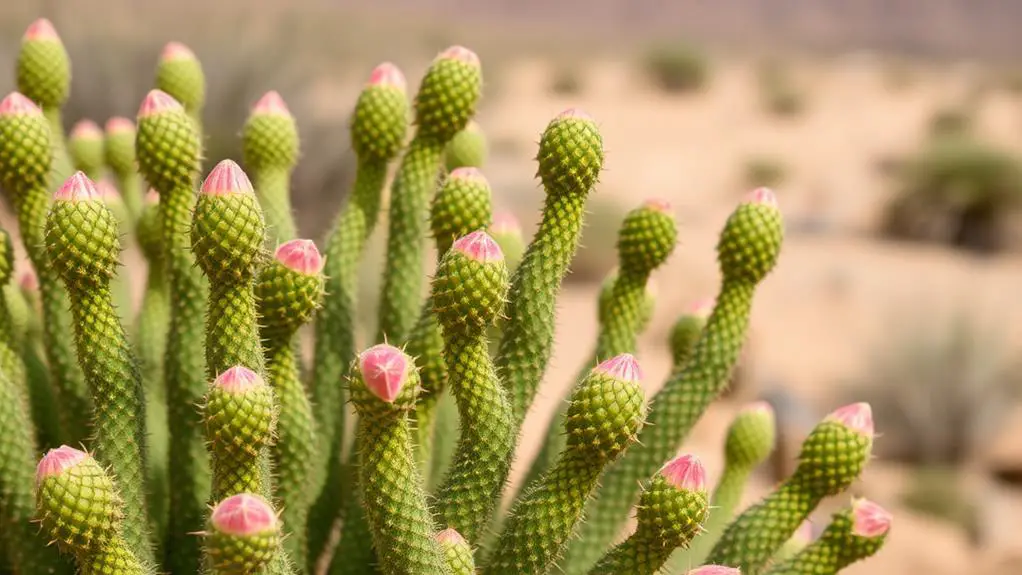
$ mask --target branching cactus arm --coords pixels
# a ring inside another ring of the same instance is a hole
[[[243,158],[246,169],[251,173],[255,190],[267,222],[267,247],[273,249],[279,244],[295,238],[296,228],[291,206],[290,189],[290,179],[299,155],[299,137],[295,120],[279,93],[271,91],[263,95],[253,107],[242,131]]]

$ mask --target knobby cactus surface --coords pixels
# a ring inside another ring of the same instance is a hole
[[[726,467],[712,486],[698,457],[679,452],[693,426],[726,388],[746,338],[755,292],[778,263],[785,233],[780,205],[771,189],[755,189],[723,223],[716,250],[722,280],[716,296],[679,311],[667,342],[674,364],[660,391],[647,398],[638,338],[660,309],[653,277],[680,245],[675,209],[664,199],[648,198],[627,214],[618,230],[617,265],[597,299],[598,333],[555,327],[558,295],[578,249],[589,197],[598,191],[605,145],[598,120],[574,107],[538,127],[537,177],[546,195],[531,236],[501,203],[502,184],[487,179],[485,126],[474,117],[483,93],[483,65],[477,53],[459,45],[443,50],[430,64],[411,99],[403,73],[390,61],[374,67],[352,107],[351,142],[358,160],[355,182],[325,239],[301,238],[292,210],[290,177],[301,159],[297,119],[309,111],[291,109],[270,85],[238,129],[244,154],[203,170],[202,114],[208,85],[198,55],[179,41],[166,43],[136,117],[83,119],[64,135],[60,109],[69,96],[71,59],[52,23],[42,18],[27,26],[15,64],[18,90],[0,100],[0,186],[20,232],[0,235],[0,572],[21,575],[323,575],[526,575],[567,574],[830,575],[880,552],[893,522],[888,510],[855,494],[814,542],[800,531],[823,499],[848,492],[870,459],[875,432],[870,405],[854,404],[833,410],[804,441],[797,470],[762,500],[743,510],[738,506],[752,472],[774,449],[774,415],[768,404],[755,403],[739,411],[721,444]],[[592,350],[546,432],[522,427],[542,388],[557,339],[585,338]],[[385,213],[386,251],[377,326],[358,325],[358,291],[366,243]],[[508,484],[523,434],[540,432],[543,447],[519,485]],[[138,280],[143,297],[137,309],[123,294]],[[426,265],[429,242],[436,247],[435,269]],[[29,258],[15,262],[16,243]]]

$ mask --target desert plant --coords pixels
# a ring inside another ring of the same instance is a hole
[[[777,187],[784,183],[788,176],[788,168],[780,158],[767,156],[754,156],[746,160],[742,170],[742,180],[745,187]]]
[[[757,73],[757,80],[761,103],[764,109],[770,114],[781,117],[790,117],[795,116],[803,112],[806,106],[805,90],[798,82],[790,66],[778,60],[770,59],[760,64]]]
[[[659,89],[668,93],[678,93],[695,92],[704,89],[710,79],[710,64],[707,56],[697,48],[689,44],[672,44],[653,47],[643,57],[642,67],[651,82]]]

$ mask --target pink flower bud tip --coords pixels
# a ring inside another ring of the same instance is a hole
[[[756,205],[762,205],[771,208],[778,208],[779,206],[776,194],[770,188],[760,187],[749,192],[745,200],[745,203]]]
[[[166,112],[183,112],[183,106],[169,94],[158,89],[154,89],[147,93],[139,109],[137,117],[142,118]]]
[[[106,123],[105,130],[108,134],[129,133],[135,131],[135,126],[133,121],[124,117],[111,117]]]
[[[161,53],[160,60],[164,62],[176,60],[192,60],[196,59],[194,52],[183,43],[172,41],[165,45]]]
[[[85,452],[62,444],[60,447],[51,449],[42,457],[37,466],[36,475],[36,479],[37,483],[41,482],[48,477],[59,475],[85,460],[89,456]]]
[[[498,243],[488,234],[485,231],[479,230],[460,237],[452,245],[452,249],[466,256],[471,260],[484,263],[501,261],[504,257],[501,249]]]
[[[30,24],[26,30],[23,37],[23,41],[60,41],[60,38],[56,30],[51,21],[45,18],[39,18]]]
[[[220,532],[228,535],[243,536],[263,533],[277,529],[278,519],[273,509],[265,499],[256,495],[245,493],[229,496],[219,503],[214,509],[211,515],[211,523]]]
[[[666,463],[658,472],[672,485],[678,489],[690,491],[706,491],[706,471],[700,460],[695,455],[685,454],[677,457]]]
[[[442,531],[441,531],[436,534],[436,540],[441,543],[452,546],[457,545],[462,545],[466,544],[466,541],[458,531],[452,528],[448,528]]]
[[[686,575],[741,575],[740,569],[731,567],[716,565],[705,565],[689,571]]]
[[[68,178],[54,194],[53,199],[59,201],[69,201],[74,202],[96,200],[102,199],[102,195],[94,182],[85,175],[82,171],[78,171]]]
[[[869,403],[861,402],[844,406],[837,409],[827,416],[826,420],[842,424],[854,431],[863,435],[870,437],[874,436],[874,425],[871,407]]]
[[[477,121],[473,120],[469,120],[465,127],[462,131],[468,132],[477,133],[482,131],[480,126]]]
[[[29,268],[23,272],[19,280],[19,284],[23,290],[31,291],[35,291],[39,289],[39,282],[38,277],[33,268]]]
[[[497,234],[501,235],[510,234],[520,235],[522,233],[520,224],[517,218],[512,212],[506,210],[497,212],[493,215],[492,222],[489,228],[492,234]]]
[[[578,108],[570,108],[563,111],[556,116],[555,120],[567,120],[572,119],[588,121],[594,121],[594,118],[586,112]]]
[[[151,187],[147,192],[144,199],[146,203],[151,204],[158,204],[160,200],[160,193]]]
[[[70,134],[70,138],[75,139],[82,139],[101,140],[103,137],[103,132],[97,124],[91,120],[83,119],[76,123],[73,127]]]
[[[408,356],[400,349],[388,344],[378,344],[367,349],[360,354],[359,359],[360,369],[364,383],[371,392],[385,402],[392,403],[398,396],[407,379],[410,363]]]
[[[293,239],[282,244],[276,249],[275,258],[288,269],[307,275],[316,275],[322,271],[324,264],[324,260],[314,241],[307,239]]]
[[[107,202],[121,202],[122,200],[121,196],[115,185],[111,181],[104,179],[96,182],[96,188],[98,191],[100,197]]]
[[[477,54],[473,51],[463,46],[455,45],[447,48],[440,53],[437,57],[438,60],[443,59],[459,61],[468,65],[476,67],[480,66],[480,60]]]
[[[741,409],[741,413],[746,414],[750,414],[763,415],[773,417],[774,415],[774,410],[769,402],[760,400],[750,403],[746,405]]]
[[[487,180],[479,168],[468,166],[456,168],[449,173],[448,177],[450,180],[472,182],[483,184],[488,184]]]
[[[714,298],[704,298],[693,303],[689,309],[689,314],[702,319],[706,319],[711,315],[716,303]]]
[[[663,198],[649,198],[642,204],[646,208],[657,212],[668,213],[671,211],[672,207],[671,203],[667,200]]]
[[[252,115],[273,115],[278,116],[291,117],[291,113],[283,99],[277,91],[269,91],[264,94],[254,105],[251,111]]]
[[[229,393],[244,393],[261,387],[265,385],[264,381],[257,373],[246,367],[238,365],[230,368],[220,374],[213,382],[213,386]]]
[[[0,103],[0,116],[41,116],[42,112],[40,108],[27,97],[19,92],[10,92]]]
[[[646,295],[651,298],[655,298],[659,293],[659,284],[651,276],[647,281],[645,288]]]
[[[371,72],[368,84],[370,86],[388,87],[395,88],[403,92],[407,92],[407,81],[402,71],[394,64],[390,62],[383,62],[375,67]]]
[[[643,373],[641,368],[635,357],[631,354],[625,353],[613,357],[602,362],[594,368],[595,372],[611,377],[618,380],[629,382],[640,382],[643,378]]]
[[[853,522],[852,534],[862,537],[873,538],[886,534],[890,528],[893,518],[891,513],[876,503],[864,498],[857,498],[852,502]]]
[[[215,196],[223,196],[235,194],[251,194],[255,192],[247,175],[235,161],[226,159],[218,163],[211,171],[203,183],[201,191],[204,195]]]

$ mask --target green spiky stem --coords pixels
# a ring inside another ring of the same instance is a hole
[[[34,424],[39,447],[47,448],[59,445],[61,434],[61,414],[59,410],[60,405],[50,377],[50,370],[44,358],[43,345],[43,328],[41,314],[41,304],[37,287],[5,285],[6,298],[14,325],[14,343],[22,358],[26,374],[26,384],[30,403],[31,417]],[[23,278],[30,277],[35,281],[35,272],[28,272]],[[23,329],[17,326],[24,325]]]
[[[82,172],[95,182],[101,180],[104,174],[104,161],[103,138],[102,133],[94,123],[88,120],[84,120],[76,126],[68,140],[68,149],[74,169]]]
[[[585,202],[602,169],[603,155],[602,138],[594,121],[580,112],[569,109],[550,122],[541,138],[538,157],[539,171],[546,193],[542,219],[537,231],[512,279],[503,335],[496,358],[497,371],[502,375],[511,400],[517,426],[520,426],[535,395],[550,357],[553,342],[555,301],[562,281],[577,248],[581,233]]]
[[[327,240],[325,270],[326,281],[324,302],[315,319],[315,344],[311,391],[320,440],[321,464],[314,471],[314,492],[320,494],[309,515],[309,560],[314,561],[323,553],[346,494],[356,522],[360,516],[357,497],[353,496],[357,477],[346,473],[344,458],[347,406],[343,386],[337,384],[345,377],[356,350],[357,297],[359,269],[365,245],[377,222],[389,163],[401,150],[408,127],[408,103],[404,75],[392,63],[382,63],[374,69],[355,106],[351,128],[351,139],[358,161],[354,188]],[[348,556],[370,553],[367,536],[357,540],[345,538],[344,545],[363,545],[359,550],[344,549]],[[344,561],[341,565],[350,566],[352,561]],[[361,530],[368,531],[362,520]]]
[[[829,417],[813,429],[803,444],[798,467],[792,476],[761,501],[745,511],[729,525],[707,557],[707,563],[722,564],[740,568],[743,574],[758,575],[763,572],[774,553],[789,539],[823,499],[837,494],[848,488],[861,473],[871,455],[872,439],[872,423],[868,429],[857,430],[842,422]]]
[[[883,532],[875,535],[856,533],[855,510],[856,501],[853,506],[844,508],[833,515],[830,523],[820,537],[789,559],[775,564],[767,571],[767,575],[836,575],[846,567],[875,555],[882,547],[887,539],[888,531],[885,526]]]
[[[636,445],[606,473],[600,491],[587,509],[587,521],[580,530],[581,537],[573,542],[566,555],[567,575],[580,575],[592,566],[618,534],[638,496],[642,481],[651,476],[661,464],[672,456],[705,410],[726,386],[743,344],[756,285],[771,271],[778,257],[783,236],[781,216],[771,191],[757,191],[739,205],[725,224],[717,248],[723,280],[713,311],[686,367],[671,377],[653,399],[648,425],[644,427]]]
[[[267,221],[267,246],[273,247],[296,236],[297,231],[290,199],[290,183],[291,173],[289,169],[274,167],[263,167],[253,171],[253,183],[258,195],[259,201]]]
[[[437,538],[442,548],[447,565],[452,575],[475,575],[476,569],[471,545],[455,530],[447,529],[437,534]]]
[[[43,340],[51,380],[57,386],[62,435],[66,441],[81,442],[88,436],[88,424],[92,412],[91,399],[82,371],[76,361],[71,335],[71,319],[67,294],[56,273],[51,267],[46,251],[44,234],[47,212],[50,204],[49,187],[50,169],[54,162],[51,157],[51,144],[54,138],[39,110],[21,94],[13,93],[3,100],[11,112],[0,116],[0,155],[4,160],[0,167],[0,178],[16,213],[24,247],[36,271],[42,296]],[[39,42],[27,42],[25,46],[35,45]]]
[[[143,388],[138,364],[114,307],[110,285],[118,264],[121,249],[118,237],[118,224],[93,183],[79,171],[67,181],[57,193],[47,219],[45,234],[48,253],[52,264],[63,280],[70,297],[78,359],[92,394],[95,408],[95,447],[97,460],[109,467],[125,507],[123,526],[125,539],[137,558],[149,565],[155,565],[154,549],[149,537],[148,508],[145,489],[146,465],[146,435]]]
[[[74,166],[67,148],[63,126],[62,113],[60,109],[44,107],[44,113],[52,133],[58,136],[52,140],[53,166],[51,173],[50,189],[54,189],[74,171]]]
[[[484,568],[485,575],[544,573],[558,562],[566,544],[581,521],[584,506],[597,487],[604,468],[619,456],[632,441],[641,427],[645,414],[643,393],[639,383],[639,367],[631,356],[624,355],[608,360],[593,370],[572,395],[565,431],[569,437],[567,445],[556,462],[537,484],[515,502]]]
[[[344,480],[348,482],[347,500],[345,501],[340,543],[336,549],[329,567],[328,575],[378,575],[380,571],[372,541],[373,536],[362,505],[363,497],[357,479],[359,465],[357,451],[353,451],[349,462],[342,471]]]
[[[208,285],[192,254],[189,232],[196,191],[193,183],[197,177],[201,148],[198,132],[180,105],[165,94],[154,91],[149,94],[140,111],[136,143],[140,171],[160,195],[159,216],[171,308],[164,369],[170,439],[168,481],[171,487],[164,568],[173,573],[195,573],[200,569],[199,539],[188,534],[200,531],[204,525],[210,485],[209,457],[204,443],[203,420],[197,406],[205,395],[207,384],[204,348],[204,322]]]
[[[432,520],[411,447],[413,435],[408,420],[408,414],[414,407],[419,384],[413,360],[396,348],[383,344],[364,351],[351,378],[350,390],[352,401],[359,416],[359,488],[381,570],[385,575],[449,575],[443,551],[435,537]]]
[[[112,479],[95,459],[85,453],[63,445],[48,452],[37,466],[37,511],[45,537],[56,542],[59,548],[75,557],[81,575],[150,575],[151,569],[135,556],[124,536],[122,520],[124,505]]]

